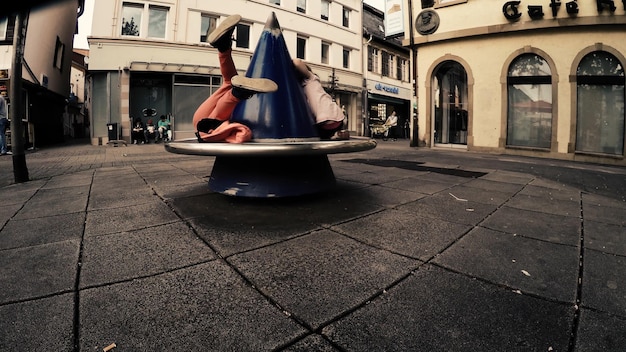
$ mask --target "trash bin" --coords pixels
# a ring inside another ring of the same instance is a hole
[[[108,133],[108,137],[109,141],[118,140],[119,140],[118,133],[118,124],[116,123],[108,123],[107,126]]]

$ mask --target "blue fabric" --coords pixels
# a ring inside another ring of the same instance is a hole
[[[271,93],[260,93],[238,104],[232,114],[231,121],[241,123],[252,129],[253,139],[313,138],[318,136],[314,124],[314,117],[309,107],[301,85],[296,76],[292,61],[280,28],[271,28],[265,27],[262,33],[246,73],[247,77],[272,79],[278,86],[278,91]],[[278,22],[274,21],[277,27]]]
[[[9,122],[7,118],[0,118],[0,154],[7,154],[6,135],[6,131],[9,125]]]

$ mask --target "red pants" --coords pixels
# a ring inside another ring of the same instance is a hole
[[[237,73],[231,54],[231,48],[225,52],[219,52],[218,56],[220,63],[220,68],[223,79],[222,86],[214,93],[205,100],[198,108],[194,114],[193,119],[193,126],[197,131],[197,123],[201,120],[207,118],[216,119],[222,121],[229,120],[234,109],[240,100],[233,96],[231,80]]]

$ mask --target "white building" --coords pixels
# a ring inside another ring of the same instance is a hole
[[[89,66],[92,82],[91,130],[92,144],[104,144],[111,138],[130,140],[131,119],[141,118],[145,124],[150,119],[157,120],[160,115],[172,114],[173,138],[177,139],[193,137],[192,117],[195,110],[221,83],[217,51],[206,42],[207,34],[226,17],[232,14],[240,14],[243,19],[234,33],[236,41],[233,45],[233,58],[242,75],[246,70],[266,22],[273,11],[276,15],[291,56],[305,59],[350,116],[362,115],[363,73],[361,0],[236,0],[222,1],[164,0],[158,1],[112,0],[95,2],[92,34],[88,39],[90,49]],[[363,134],[363,119],[352,119],[349,129],[358,134]]]

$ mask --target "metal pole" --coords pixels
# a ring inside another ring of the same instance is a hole
[[[24,136],[24,129],[22,121],[25,115],[22,93],[22,75],[23,59],[26,33],[28,22],[28,10],[24,9],[20,9],[17,13],[15,26],[13,46],[14,50],[13,61],[11,69],[10,90],[9,94],[10,98],[10,107],[9,112],[11,119],[11,141],[14,178],[16,184],[29,181],[28,169],[26,163],[24,148],[25,141]]]

